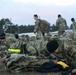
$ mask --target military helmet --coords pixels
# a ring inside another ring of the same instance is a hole
[[[53,53],[59,46],[58,42],[54,40],[52,40],[48,42],[46,46],[47,50],[49,53]]]

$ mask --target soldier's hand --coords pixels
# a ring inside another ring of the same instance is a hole
[[[36,34],[36,31],[34,31],[34,34]]]
[[[36,30],[34,30],[34,34],[36,34]]]
[[[72,73],[76,73],[76,69],[75,68],[72,72]]]
[[[54,60],[55,65],[58,61],[59,60]]]

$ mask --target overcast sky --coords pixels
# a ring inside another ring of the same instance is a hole
[[[76,0],[0,0],[0,19],[3,18],[11,18],[12,22],[15,24],[20,24],[18,25],[24,24],[28,24],[26,25],[30,24],[34,24],[33,14],[34,16],[34,14],[38,14],[42,20],[43,19],[44,19],[48,21],[53,24],[54,23],[56,22],[57,16],[59,14],[61,14],[63,18],[64,17],[67,21],[69,26],[71,24],[71,20],[70,22],[71,17],[72,17],[76,18]]]

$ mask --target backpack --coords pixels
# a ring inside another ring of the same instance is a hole
[[[45,20],[38,19],[40,20],[39,26],[43,32],[46,32],[48,29],[50,25],[50,23]]]

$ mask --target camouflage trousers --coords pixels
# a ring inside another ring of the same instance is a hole
[[[61,34],[62,36],[65,31],[60,31],[59,29],[58,34],[58,38],[60,38]]]
[[[36,38],[39,39],[43,38],[44,40],[45,33],[40,30],[38,31],[37,32]]]
[[[73,39],[76,40],[76,30],[73,30]]]

